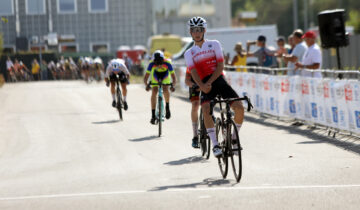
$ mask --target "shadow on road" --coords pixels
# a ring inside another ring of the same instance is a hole
[[[92,124],[108,124],[120,122],[120,120],[107,120],[109,121],[104,121],[92,122]]]
[[[206,159],[203,158],[199,156],[193,156],[191,157],[190,157],[178,160],[167,162],[163,164],[168,165],[174,165],[172,166],[187,164],[195,163],[200,162],[207,162]]]
[[[285,123],[280,121],[269,118],[257,118],[250,116],[245,116],[245,121],[251,122],[278,129],[286,131],[291,134],[302,135],[312,140],[309,141],[299,142],[296,144],[311,144],[326,143],[331,144],[338,147],[355,153],[360,155],[360,145],[359,140],[354,137],[349,137],[338,135],[338,137],[334,138],[327,135],[327,131],[323,129],[317,128],[312,127],[311,129],[306,129],[302,126],[298,127],[299,126],[292,126],[290,123],[282,124],[279,123]]]
[[[223,179],[208,178],[200,182],[188,184],[173,185],[161,186],[153,188],[147,191],[163,191],[167,190],[176,189],[187,188],[185,189],[191,188],[206,187],[225,186],[234,186],[232,185],[236,182],[232,183],[231,181]]]
[[[245,118],[245,124],[246,121],[254,123],[263,125],[268,127],[272,127],[280,130],[284,130],[291,134],[302,135],[312,140],[304,142],[300,142],[297,144],[308,144],[327,143],[352,152],[360,155],[360,140],[356,137],[351,137],[344,135],[338,135],[334,138],[327,135],[327,130],[312,127],[305,130],[303,126],[297,127],[299,126],[292,126],[291,123],[287,123],[282,121],[277,120],[277,119],[272,117],[264,118],[255,117],[247,115]],[[188,98],[184,96],[178,95],[174,96],[184,101],[189,102]],[[215,108],[215,112],[219,110]]]
[[[140,142],[144,141],[153,140],[159,138],[159,137],[155,135],[151,135],[153,136],[141,137],[142,138],[129,139],[129,141],[136,142]]]

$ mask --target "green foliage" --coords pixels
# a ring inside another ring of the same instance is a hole
[[[0,33],[0,57],[1,57],[3,50],[3,35],[4,34]]]
[[[354,28],[354,33],[359,34],[360,34],[360,12],[356,10],[351,10],[349,13],[349,19],[346,23],[346,25],[353,26]]]
[[[289,35],[293,30],[293,0],[232,0],[232,14],[234,18],[239,11],[256,11],[258,15],[257,21],[253,24],[259,25],[270,24],[277,24],[278,28],[278,33],[285,36]],[[356,33],[359,33],[360,28],[359,24],[360,24],[360,0],[307,0],[308,9],[307,12],[308,25],[318,26],[317,14],[324,10],[331,10],[339,8],[345,9],[346,15],[346,20],[349,20],[349,24],[354,25]],[[304,0],[297,0],[298,10],[298,15],[299,27],[303,29],[304,27]]]

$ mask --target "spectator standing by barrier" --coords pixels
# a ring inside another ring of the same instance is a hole
[[[322,54],[320,48],[315,42],[316,36],[315,32],[311,31],[307,31],[302,37],[305,41],[305,42],[308,47],[304,54],[302,61],[303,62],[299,62],[295,63],[296,68],[302,68],[301,73],[302,76],[311,77],[322,78],[321,72],[310,72],[305,69],[319,69],[321,68],[322,60]]]
[[[288,49],[288,54],[291,54],[294,48],[295,48],[295,44],[293,38],[293,34],[290,34],[288,37],[288,44],[290,47],[290,49]]]
[[[32,63],[32,71],[31,69],[33,77],[35,81],[37,81],[41,78],[39,76],[40,70],[40,66],[37,60],[35,58]]]
[[[271,67],[272,67],[276,66],[276,60],[274,56],[276,51],[274,50],[272,50],[266,46],[266,37],[262,35],[260,35],[257,40],[258,41],[248,41],[247,44],[247,53],[246,51],[247,57],[251,57],[253,56],[258,58],[258,66]],[[255,45],[255,44],[260,48],[254,52],[250,52],[250,49],[251,45]],[[267,70],[266,72],[262,72],[265,73],[269,73]]]
[[[303,35],[303,31],[300,29],[298,29],[294,31],[292,35],[293,37],[293,41],[295,45],[295,47],[292,51],[290,55],[286,55],[285,54],[284,59],[287,63],[288,70],[287,74],[291,76],[292,75],[300,75],[300,70],[295,70],[295,63],[300,62],[302,62],[303,57],[306,50],[307,50],[307,46],[306,45],[303,41],[302,37]]]
[[[240,42],[239,42],[235,45],[234,52],[235,50],[237,54],[234,56],[231,62],[231,65],[234,66],[246,66],[247,62],[246,64],[247,59],[247,55],[244,51],[242,47],[242,43]],[[247,69],[245,68],[236,68],[236,71],[239,72],[247,72]]]
[[[276,51],[278,67],[282,68],[286,66],[286,63],[282,57],[283,57],[283,56],[288,54],[288,50],[285,46],[285,38],[283,36],[279,36],[276,40],[278,47],[277,51]]]

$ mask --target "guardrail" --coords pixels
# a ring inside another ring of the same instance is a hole
[[[247,95],[251,100],[256,111],[278,117],[287,117],[303,121],[309,124],[318,125],[322,125],[334,131],[342,130],[357,134],[360,134],[360,83],[359,78],[360,72],[348,70],[346,71],[322,70],[307,70],[309,71],[326,73],[323,78],[315,78],[299,76],[295,76],[277,75],[276,72],[287,71],[287,68],[267,68],[251,66],[226,66],[225,69],[247,68],[248,72],[225,71],[225,77],[227,81],[239,95]],[[180,85],[183,90],[187,92],[188,88],[185,84],[185,77],[186,67],[181,65],[177,65],[179,71]],[[352,76],[349,78],[338,80],[336,74],[342,74],[348,77]]]

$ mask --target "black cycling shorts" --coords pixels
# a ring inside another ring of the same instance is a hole
[[[212,84],[211,92],[207,93],[202,92],[201,95],[201,104],[208,102],[212,100],[218,95],[220,95],[223,99],[232,98],[236,98],[240,97],[238,95],[233,89],[226,81],[223,76],[224,75],[220,75]],[[211,75],[206,77],[202,80],[205,83],[209,78],[210,80]]]
[[[126,73],[121,72],[119,73],[118,74],[120,83],[128,83],[128,80],[125,74]],[[109,77],[112,82],[117,80],[118,79],[115,73],[113,72],[112,72]]]
[[[189,88],[189,98],[191,102],[194,101],[200,100],[199,99],[200,91],[194,90],[193,88]]]

